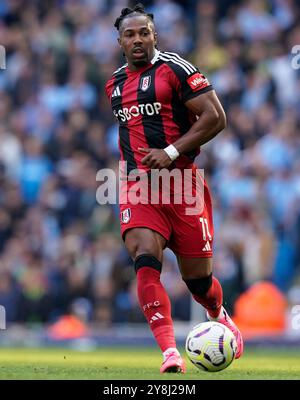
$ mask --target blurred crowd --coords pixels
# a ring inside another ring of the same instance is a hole
[[[125,249],[119,233],[119,206],[96,204],[96,172],[102,168],[116,168],[118,162],[117,127],[104,92],[104,83],[124,61],[117,42],[117,30],[112,26],[122,7],[133,4],[125,0],[0,0],[0,44],[6,49],[6,68],[0,72],[0,304],[5,306],[8,322],[49,323],[68,313],[77,313],[105,328],[115,322],[143,322],[144,318],[137,304],[133,264]],[[195,1],[154,0],[143,2],[149,12],[153,12],[159,37],[159,49],[176,52],[193,62],[210,80],[217,92],[227,113],[228,127],[202,150],[196,164],[204,170],[214,199],[215,251],[214,268],[223,285],[226,305],[232,311],[236,298],[254,283],[263,280],[271,281],[293,302],[300,304],[300,69],[292,69],[292,47],[300,43],[300,2],[296,0]],[[180,278],[174,253],[165,250],[162,280],[171,297],[174,320],[190,319],[190,296]]]

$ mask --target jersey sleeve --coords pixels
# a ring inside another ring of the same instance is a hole
[[[208,80],[199,70],[199,69],[189,62],[183,59],[175,53],[169,53],[167,63],[171,69],[173,73],[170,78],[174,87],[178,93],[179,97],[185,102],[191,99],[209,91],[213,90],[213,87]]]
[[[112,79],[109,79],[105,85],[105,91],[108,98],[109,99],[111,99],[112,91],[113,91],[114,81],[114,77],[110,78]]]

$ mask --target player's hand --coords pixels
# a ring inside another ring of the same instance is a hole
[[[143,148],[138,148],[139,151],[143,153],[147,154],[141,161],[143,165],[150,167],[148,168],[157,169],[167,168],[171,165],[172,161],[167,154],[163,149]]]

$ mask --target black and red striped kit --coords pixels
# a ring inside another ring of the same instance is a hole
[[[175,142],[183,135],[187,133],[197,118],[185,105],[186,101],[214,89],[204,75],[192,64],[175,53],[156,51],[154,57],[149,64],[134,71],[130,70],[126,64],[114,72],[105,89],[111,104],[112,110],[119,123],[119,145],[121,160],[127,162],[127,173],[134,170],[147,171],[150,169],[140,162],[146,156],[138,148],[158,148],[162,149]],[[211,257],[213,233],[211,202],[208,187],[204,183],[204,207],[198,215],[185,215],[186,204],[157,205],[153,204],[120,204],[121,214],[121,229],[123,238],[126,230],[135,227],[147,227],[161,233],[168,241],[168,246],[178,254],[187,257]],[[197,149],[186,154],[182,154],[171,164],[171,168],[190,169],[196,170],[193,162],[201,149]]]

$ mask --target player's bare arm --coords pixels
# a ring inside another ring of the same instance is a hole
[[[188,152],[203,145],[212,139],[226,127],[226,116],[223,108],[214,90],[212,90],[187,101],[185,104],[198,118],[196,122],[191,127],[189,131],[173,144],[179,153],[180,154]]]
[[[185,104],[198,118],[196,122],[191,126],[190,130],[173,144],[173,145],[179,154],[183,154],[201,146],[212,139],[226,127],[226,116],[223,108],[214,90],[212,90],[187,101]],[[168,168],[172,162],[172,160],[164,149],[154,149],[144,148],[139,150],[147,154],[141,162],[151,168]]]

